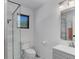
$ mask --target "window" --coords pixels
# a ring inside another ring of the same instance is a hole
[[[29,17],[30,16],[21,14],[19,15],[18,16],[18,27],[20,28],[24,28],[29,29]]]

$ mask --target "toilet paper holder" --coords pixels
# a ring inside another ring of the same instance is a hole
[[[42,44],[45,45],[48,43],[46,41],[42,41]]]

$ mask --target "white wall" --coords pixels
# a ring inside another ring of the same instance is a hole
[[[40,56],[42,59],[53,59],[52,56],[53,56],[52,53],[52,49],[55,45],[59,44],[60,36],[60,22],[59,17],[58,6],[56,0],[52,0],[54,1],[47,3],[43,6],[37,10],[36,14],[35,25],[35,37],[34,42],[35,48],[37,52]],[[44,41],[46,41],[46,44],[41,43]]]
[[[32,44],[29,46],[33,46],[33,40],[34,36],[33,38],[34,32],[33,33],[34,29],[34,24],[33,26],[34,22],[33,24],[34,21],[33,16],[33,11],[32,10],[28,8],[24,8],[22,7],[21,9],[21,13],[27,15],[29,15],[30,16],[29,21],[29,29],[21,29],[21,42],[24,44],[29,44],[27,43]]]

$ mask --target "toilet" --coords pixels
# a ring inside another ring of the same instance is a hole
[[[23,51],[24,49],[24,54],[23,59],[35,59],[36,51],[28,45],[24,44],[22,48]]]

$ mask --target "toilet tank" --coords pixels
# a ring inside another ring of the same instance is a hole
[[[33,46],[33,45],[31,41],[27,41],[29,42],[23,42],[21,43],[22,47],[22,49],[32,48]]]

